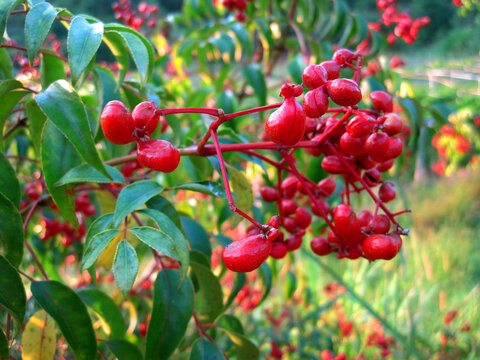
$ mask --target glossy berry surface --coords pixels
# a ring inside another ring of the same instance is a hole
[[[276,259],[280,259],[285,257],[288,251],[287,245],[283,242],[279,241],[276,241],[272,243],[271,251],[270,252],[270,256]]]
[[[381,186],[379,190],[379,198],[384,202],[388,202],[393,200],[396,196],[396,192],[393,184],[389,182],[384,182]]]
[[[372,102],[373,107],[377,110],[383,112],[388,113],[393,111],[393,103],[391,95],[384,91],[374,91],[370,93],[370,98]]]
[[[107,103],[100,116],[100,122],[102,130],[106,138],[111,142],[118,145],[124,145],[136,141],[133,136],[134,130],[134,123],[133,118],[129,111],[123,103],[116,100],[114,100]]]
[[[140,140],[137,144],[137,161],[143,166],[160,172],[169,173],[173,171],[178,167],[180,160],[180,155],[177,149],[170,143],[164,140],[150,140],[144,142]]]
[[[132,112],[132,116],[134,121],[135,127],[143,134],[152,134],[156,129],[159,123],[160,118],[160,114],[158,113],[156,105],[152,102],[145,101],[140,103],[136,106]]]
[[[365,136],[370,135],[375,125],[374,119],[368,117],[364,117],[356,116],[347,124],[347,132],[353,137],[360,138]]]
[[[327,82],[327,92],[333,102],[341,106],[352,106],[358,104],[362,100],[362,96],[361,91],[358,85],[355,81],[348,79],[342,78]]]
[[[303,109],[307,117],[315,118],[319,117],[325,114],[328,109],[329,102],[327,94],[323,88],[319,88],[307,92],[302,101]]]
[[[305,86],[306,87],[311,90],[315,89],[325,84],[327,80],[327,71],[322,65],[312,64],[305,68],[302,74],[302,81]]]
[[[258,268],[267,258],[272,248],[272,243],[265,236],[258,234],[233,242],[224,248],[221,256],[222,260],[228,269],[237,272],[249,272]]]
[[[362,249],[365,257],[371,261],[381,259],[387,260],[391,260],[398,252],[396,244],[391,236],[387,235],[383,235],[375,234],[367,237],[363,243]]]
[[[334,80],[340,77],[341,67],[337,62],[332,60],[328,60],[321,63],[319,64],[326,70],[327,76],[327,80]]]
[[[328,240],[323,237],[314,237],[311,241],[311,248],[314,253],[318,255],[323,256],[330,254],[332,252],[332,248]]]

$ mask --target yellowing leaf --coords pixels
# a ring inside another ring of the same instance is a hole
[[[228,172],[229,179],[232,187],[232,191],[235,203],[237,208],[245,212],[250,211],[253,205],[254,200],[252,187],[250,182],[245,175],[245,174],[233,167],[227,164]],[[232,219],[231,227],[235,227],[239,223],[242,218],[237,213]]]
[[[56,330],[54,321],[44,310],[40,310],[32,316],[28,321],[22,336],[22,359],[27,360],[49,360],[54,359],[56,348]]]
[[[97,267],[103,266],[107,270],[111,269],[113,264],[114,258],[118,244],[122,241],[124,234],[122,230],[107,246],[99,256],[96,263]],[[138,239],[129,232],[127,231],[126,240],[135,247],[138,243]]]

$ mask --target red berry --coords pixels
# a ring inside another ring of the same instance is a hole
[[[133,136],[134,128],[134,123],[133,118],[129,111],[123,103],[116,100],[114,100],[107,103],[100,116],[100,122],[102,130],[106,138],[111,142],[118,145],[128,144],[136,140]]]
[[[373,168],[377,164],[371,157],[367,155],[357,159],[359,167],[366,170]]]
[[[374,133],[367,138],[365,146],[368,153],[373,160],[378,161],[384,161],[385,154],[388,149],[389,145],[389,136],[385,133]]]
[[[156,105],[152,102],[145,101],[138,104],[133,110],[132,115],[136,129],[141,131],[142,135],[145,133],[149,135],[153,133],[156,129],[159,123],[160,115],[157,111]]]
[[[330,131],[330,129],[334,126],[336,127],[333,133],[331,133],[329,139],[332,143],[337,141],[343,134],[346,130],[346,127],[344,123],[337,125],[340,119],[338,119],[332,116],[331,116],[326,119],[325,124],[325,130],[324,132]]]
[[[269,241],[273,241],[277,239],[279,235],[279,230],[273,227],[271,227],[269,231],[266,233],[266,237]]]
[[[327,61],[325,61],[320,64],[326,71],[327,73],[327,80],[334,80],[340,77],[341,66],[335,61],[331,60]]]
[[[290,235],[286,240],[287,250],[289,251],[293,251],[298,249],[301,245],[303,241],[303,237],[295,234],[294,235]]]
[[[268,222],[268,225],[278,229],[280,226],[281,225],[280,220],[280,216],[276,215],[270,218]]]
[[[228,269],[237,272],[249,272],[255,270],[266,260],[272,248],[272,243],[263,235],[257,234],[234,242],[230,244],[222,250],[222,260]]]
[[[358,85],[355,81],[348,79],[341,78],[327,82],[327,92],[333,102],[341,106],[352,106],[358,104],[362,100],[362,96],[361,91]]]
[[[345,132],[340,139],[340,147],[342,151],[346,154],[356,156],[360,156],[366,154],[365,143],[365,138],[357,138],[353,137],[347,132]]]
[[[398,253],[397,248],[391,236],[387,235],[382,235],[377,234],[367,237],[364,241],[362,247],[363,252],[365,257],[371,261],[381,259],[387,260],[391,260]]]
[[[324,217],[328,214],[330,207],[329,209],[329,205],[325,200],[321,199],[316,199],[316,201],[312,203],[311,209],[314,214],[319,217]]]
[[[373,107],[378,111],[382,111],[383,112],[388,113],[393,111],[393,103],[391,95],[384,91],[373,91],[370,95],[372,102]]]
[[[391,224],[389,219],[386,215],[382,214],[378,215],[370,221],[369,226],[374,234],[385,234],[389,231],[390,227]]]
[[[328,240],[323,237],[314,237],[311,241],[311,248],[314,253],[318,255],[323,256],[330,254],[332,252],[332,248]]]
[[[364,117],[356,116],[347,124],[347,131],[352,137],[361,138],[365,136],[370,135],[375,125],[374,119],[370,117]]]
[[[262,187],[260,190],[260,194],[262,198],[265,202],[276,202],[278,199],[278,193],[276,189],[272,187]]]
[[[338,63],[339,65],[350,64],[354,61],[356,57],[355,53],[347,49],[338,49],[334,54],[332,60]]]
[[[271,114],[265,124],[265,130],[269,138],[276,143],[291,146],[297,143],[304,136],[305,122],[306,117],[302,108],[293,96],[296,90],[289,90],[284,86],[282,89],[282,93],[287,94],[283,103],[278,109]],[[288,94],[292,94],[289,97]]]
[[[329,102],[327,94],[323,88],[319,88],[307,92],[303,99],[302,103],[305,114],[309,117],[313,118],[317,118],[325,114],[328,109]]]
[[[393,184],[389,182],[384,182],[381,186],[379,190],[379,196],[380,200],[384,202],[388,202],[396,198],[396,192]]]
[[[367,210],[362,210],[357,217],[359,223],[363,228],[363,226],[367,226],[370,222],[372,220],[373,216],[371,212]]]
[[[296,202],[292,200],[288,199],[284,199],[281,203],[281,210],[283,215],[287,216],[291,215],[296,212],[297,207],[298,207]]]
[[[385,119],[382,125],[382,131],[387,133],[390,137],[391,136],[398,134],[402,131],[403,125],[403,123],[399,115],[395,113],[390,113],[385,115]]]
[[[374,186],[378,184],[380,180],[381,176],[381,175],[378,169],[374,168],[367,170],[363,175],[363,179],[367,184],[369,186]]]
[[[284,257],[287,253],[288,249],[286,244],[283,242],[278,241],[274,241],[271,248],[270,255],[271,256],[276,259],[280,259]]]
[[[360,232],[360,225],[353,210],[350,205],[346,204],[339,204],[334,210],[334,214],[333,218],[335,226],[336,232],[341,236],[346,238],[350,241],[351,240],[356,240],[357,236]]]
[[[327,79],[327,73],[326,69],[322,66],[316,64],[312,64],[305,68],[302,74],[302,79],[303,83],[308,89],[312,90],[317,88],[321,86],[326,83]]]
[[[348,170],[338,157],[334,155],[329,155],[331,156],[326,156],[322,161],[321,165],[324,170],[325,171],[330,174],[343,174],[348,172]]]
[[[388,160],[387,160],[378,164],[377,167],[378,171],[383,172],[387,171],[392,168],[393,164],[394,164],[394,160],[392,159]]]
[[[293,233],[297,231],[298,227],[297,223],[296,223],[294,218],[288,217],[284,219],[283,225],[286,231],[290,232],[288,233]]]
[[[235,16],[237,21],[241,22],[245,22],[246,20],[246,13],[243,11],[237,11],[236,15]]]
[[[290,199],[294,197],[297,190],[298,182],[297,178],[293,176],[290,176],[283,180],[281,185],[283,197]]]
[[[318,191],[319,189],[321,195],[325,197],[328,197],[332,195],[335,190],[336,186],[336,183],[334,179],[330,177],[329,177],[322,180],[318,183]]]
[[[143,323],[139,324],[139,333],[141,337],[145,337],[147,334],[147,324]]]
[[[300,207],[296,209],[295,214],[295,218],[294,218],[296,223],[300,228],[305,229],[310,225],[312,220],[311,215],[305,208]]]
[[[388,148],[384,155],[384,161],[391,159],[394,159],[401,155],[401,154],[403,150],[403,142],[401,138],[389,138],[388,144]]]
[[[164,140],[150,140],[144,142],[140,140],[137,144],[137,159],[140,165],[160,172],[169,173],[173,171],[178,167],[180,160],[180,155],[177,149],[170,143]]]

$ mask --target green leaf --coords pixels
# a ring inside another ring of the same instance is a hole
[[[306,66],[303,60],[303,55],[299,54],[290,61],[287,66],[288,71],[292,78],[295,84],[301,84],[303,80],[302,79],[302,73]]]
[[[118,227],[123,219],[125,217],[142,205],[151,198],[162,192],[163,188],[162,186],[155,182],[150,180],[144,180],[142,181],[138,181],[123,188],[118,197],[115,211],[113,219],[114,226]]]
[[[46,117],[37,104],[34,99],[30,99],[24,103],[26,113],[28,120],[29,128],[31,129],[30,133],[30,137],[37,153],[40,154],[41,142],[41,138],[44,125],[46,121]]]
[[[6,48],[0,48],[0,78],[4,79],[8,79],[13,77],[13,64],[9,54]]]
[[[179,271],[172,269],[168,269],[159,272],[154,285],[154,294],[152,312],[150,323],[156,325],[148,327],[145,358],[147,360],[157,360],[168,359],[175,350],[183,337],[192,314],[194,302],[194,296],[193,285],[188,277],[181,283]]]
[[[150,227],[148,230],[140,230],[141,234],[133,229],[140,229],[136,228],[131,229],[134,234],[142,241],[153,248],[179,261],[180,261],[181,280],[183,280],[187,273],[189,264],[189,252],[187,242],[184,235],[180,230],[170,219],[167,215],[159,211],[151,209],[146,209],[138,211],[148,216],[154,220],[160,230],[153,229],[161,233],[159,234],[153,234]],[[161,239],[162,244],[157,244],[159,239]],[[157,238],[148,239],[152,236],[157,236]]]
[[[233,195],[236,207],[245,212],[250,211],[253,205],[254,198],[253,193],[252,184],[246,177],[243,172],[239,171],[234,167],[228,164],[227,165],[228,173],[232,189],[232,193]],[[231,225],[233,229],[236,225],[244,218],[235,213]]]
[[[0,193],[2,194],[9,200],[19,209],[20,205],[20,186],[14,170],[9,161],[4,157],[3,153],[0,153]]]
[[[97,349],[96,338],[92,323],[86,307],[79,296],[71,289],[62,283],[52,280],[45,281],[33,282],[31,285],[31,290],[34,297],[38,303],[56,322],[74,354],[76,359],[81,360],[89,360],[97,358]]]
[[[103,40],[117,60],[118,66],[119,66],[118,83],[122,84],[129,67],[130,61],[128,54],[127,46],[123,37],[116,31],[105,31],[103,38]]]
[[[63,80],[58,80],[50,85],[45,91],[36,95],[35,100],[46,115],[74,146],[80,156],[89,164],[108,177],[110,177],[104,166],[97,152],[89,125],[85,108],[79,96],[67,81]]]
[[[229,331],[232,331],[242,335],[244,335],[244,330],[242,325],[239,319],[236,317],[232,315],[228,314],[223,314],[216,322],[219,326]]]
[[[208,233],[206,231],[199,223],[192,219],[182,216],[181,219],[182,225],[187,238],[191,248],[200,252],[204,253],[208,258],[209,262],[212,254],[212,250]]]
[[[12,316],[15,322],[16,331],[20,330],[25,316],[26,308],[26,293],[21,278],[17,271],[4,257],[0,255],[0,303]]]
[[[203,180],[205,181],[201,181],[181,184],[174,186],[174,189],[181,190],[186,190],[193,191],[222,198],[226,198],[226,194],[225,191],[224,186],[220,183],[213,181]]]
[[[285,284],[284,293],[285,299],[290,299],[297,288],[297,279],[295,275],[292,271],[288,271],[286,275],[286,280]]]
[[[49,85],[58,80],[66,78],[66,74],[65,70],[64,61],[60,58],[59,58],[57,53],[52,50],[45,49],[40,56],[41,61],[40,64],[40,77],[42,89],[46,89]]]
[[[2,101],[0,103],[0,135],[2,132],[4,127],[5,121],[10,114],[12,110],[17,104],[28,92],[24,90],[20,90],[23,85],[18,81],[12,79],[8,79],[1,82],[0,87],[0,97]],[[3,146],[3,141],[0,137],[0,151]]]
[[[179,214],[178,213],[172,203],[165,198],[161,196],[156,196],[147,201],[146,206],[151,209],[157,210],[163,213],[168,216],[178,229],[180,229],[183,234],[183,229]]]
[[[8,358],[9,352],[9,344],[6,338],[6,336],[1,327],[0,330],[0,359],[7,358]]]
[[[196,280],[196,284],[198,284],[198,290],[196,291],[195,302],[195,310],[198,317],[202,322],[212,322],[222,313],[224,308],[223,303],[223,295],[221,286],[217,278],[210,270],[210,269],[202,265],[192,262],[190,265]]]
[[[270,292],[272,287],[273,275],[271,270],[269,266],[265,261],[260,267],[259,269],[260,277],[262,281],[265,288],[264,293],[258,305],[257,306],[261,304],[268,296]]]
[[[113,267],[113,272],[117,283],[124,296],[127,296],[133,285],[137,274],[139,265],[137,255],[132,245],[125,240],[122,240],[119,244],[116,252]]]
[[[260,352],[257,346],[244,336],[234,331],[225,329],[223,328],[219,328],[222,330],[229,336],[234,345],[236,352],[236,360],[253,360],[260,359]]]
[[[113,215],[112,213],[108,213],[110,214],[105,214],[96,219],[89,227],[86,235],[84,249],[88,248],[89,245],[93,237],[99,233],[104,231],[107,230],[112,221]]]
[[[111,297],[97,289],[89,288],[87,289],[82,289],[77,291],[77,293],[87,305],[89,307],[93,309],[97,316],[101,318],[103,322],[107,324],[110,332],[109,335],[111,339],[120,339],[124,337],[126,332],[126,326],[120,310]]]
[[[7,20],[10,14],[17,6],[23,2],[23,0],[2,0],[0,3],[0,38],[3,38],[5,31]]]
[[[47,188],[57,206],[64,217],[72,224],[77,224],[77,218],[75,214],[74,198],[67,192],[67,186],[57,187],[53,185],[69,170],[80,164],[81,160],[74,148],[71,144],[55,126],[51,121],[47,121],[43,129],[41,149],[42,168]]]
[[[233,302],[235,298],[245,285],[246,283],[246,274],[244,273],[234,273],[234,277],[232,289],[224,306],[225,310],[228,309]]]
[[[116,31],[124,40],[129,52],[133,59],[139,72],[143,85],[147,82],[153,70],[155,52],[153,46],[146,38],[136,31],[128,27],[115,24],[105,24],[105,31],[111,32]]]
[[[48,2],[41,2],[30,8],[26,16],[25,23],[25,43],[30,64],[32,66],[37,53],[48,34],[57,14],[57,10]]]
[[[110,230],[105,230],[93,236],[85,248],[81,266],[82,270],[87,269],[94,264],[97,259],[102,252],[107,246],[115,237],[119,233],[119,229],[108,229]]]
[[[120,339],[111,340],[106,342],[107,345],[111,352],[120,360],[124,360],[143,359],[143,357],[140,351],[137,346],[125,340]]]
[[[20,265],[23,255],[23,243],[24,239],[22,225],[22,219],[18,210],[12,202],[2,194],[0,192],[0,244],[4,255],[9,262],[16,268]]]
[[[99,81],[97,86],[99,99],[98,104],[103,109],[108,102],[112,100],[120,100],[121,98],[120,88],[117,84],[112,72],[109,69],[97,66],[95,68],[95,73]]]
[[[207,339],[203,337],[199,338],[193,343],[190,355],[190,360],[220,360],[225,359],[224,355],[220,349]]]
[[[124,184],[124,179],[121,173],[116,169],[110,166],[105,165],[106,170],[111,175],[111,179],[108,178],[94,168],[86,164],[82,164],[71,169],[59,180],[55,184],[55,186],[59,186],[74,183],[84,182],[93,183],[111,183]]]
[[[70,67],[71,71],[72,83],[75,84],[79,78],[81,74],[89,64],[95,55],[102,41],[104,26],[101,22],[90,23],[81,15],[75,16],[71,22],[68,34],[67,47]]]
[[[253,89],[259,101],[260,105],[265,105],[267,97],[267,88],[265,79],[261,67],[257,63],[253,63],[242,69],[243,76],[244,76],[247,82]]]

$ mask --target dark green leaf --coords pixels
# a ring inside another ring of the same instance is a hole
[[[303,80],[302,79],[302,75],[303,71],[306,66],[303,60],[303,55],[299,54],[290,61],[287,66],[288,71],[291,76],[295,84],[301,84]]]
[[[261,68],[257,63],[253,63],[243,68],[242,72],[247,82],[253,89],[256,95],[259,100],[260,105],[266,105],[267,89],[266,82]]]
[[[95,334],[89,314],[85,305],[77,294],[71,289],[65,285],[56,281],[50,280],[46,281],[33,282],[31,285],[31,290],[35,299],[44,310],[55,320],[67,342],[78,360],[89,360],[97,358],[97,347]]]
[[[9,350],[9,346],[5,333],[4,333],[2,328],[0,328],[0,359],[7,358],[8,358]]]
[[[235,298],[244,286],[246,282],[246,274],[244,273],[234,273],[234,277],[232,289],[225,304],[225,310],[228,309],[233,302]]]
[[[110,214],[105,214],[96,219],[90,226],[88,230],[86,235],[84,248],[88,247],[93,237],[99,233],[104,231],[107,230],[112,221],[113,217],[113,213],[108,213]]]
[[[256,360],[260,358],[260,352],[256,345],[243,335],[231,330],[223,329],[222,329],[230,338],[234,344],[236,352],[236,360]]]
[[[292,271],[288,271],[286,275],[285,288],[284,287],[285,295],[285,299],[290,299],[297,288],[297,279],[295,275]]]
[[[189,264],[189,253],[187,242],[183,234],[167,215],[159,211],[152,209],[145,209],[140,211],[140,213],[147,215],[155,221],[159,229],[150,228],[142,230],[133,230],[136,229],[142,229],[140,228],[134,228],[130,230],[142,241],[153,248],[181,262],[180,263],[181,279],[183,280],[187,273]],[[153,229],[155,232],[150,231]]]
[[[82,270],[87,269],[94,264],[97,259],[102,252],[107,246],[115,237],[119,233],[119,229],[108,229],[110,230],[105,230],[93,236],[86,247],[84,253],[81,266]]]
[[[30,99],[24,103],[26,113],[28,120],[29,128],[31,129],[30,133],[30,137],[35,147],[37,154],[40,154],[41,140],[42,133],[46,118],[45,114],[43,113],[34,99]]]
[[[23,322],[26,310],[26,296],[24,287],[21,278],[17,271],[4,257],[0,255],[0,303],[12,316],[15,322],[16,330],[20,330]]]
[[[207,339],[203,337],[199,338],[193,343],[190,355],[190,360],[220,360],[225,359],[224,355],[220,349]]]
[[[20,207],[20,186],[14,170],[11,165],[9,161],[4,157],[3,153],[0,153],[0,192],[18,208]]]
[[[172,269],[167,269],[158,273],[154,287],[154,293],[152,314],[150,324],[155,324],[155,326],[148,326],[145,360],[158,360],[167,359],[173,353],[183,337],[192,314],[194,302],[194,296],[193,285],[188,277],[180,285],[180,276],[179,271]]]
[[[49,85],[58,80],[66,78],[66,75],[64,63],[62,59],[58,57],[58,54],[52,50],[45,49],[41,54],[40,59],[41,59],[40,66],[40,77],[42,89],[46,89]]]
[[[120,339],[111,340],[106,342],[107,345],[112,353],[120,360],[129,360],[144,359],[140,351],[137,346],[125,340]]]
[[[0,38],[3,38],[5,31],[7,20],[10,14],[17,6],[23,2],[23,0],[2,0],[0,3]]]
[[[45,91],[36,95],[35,99],[44,113],[58,128],[72,144],[75,148],[80,156],[89,164],[108,177],[109,176],[97,152],[89,125],[85,108],[80,98],[71,85],[64,80],[58,80],[50,85]]]
[[[199,319],[203,322],[212,322],[223,312],[223,297],[221,285],[216,277],[210,270],[210,269],[202,265],[192,262],[190,265],[198,286],[195,298],[195,310]]]
[[[110,166],[105,165],[106,170],[111,175],[111,179],[108,178],[94,168],[86,164],[82,164],[71,169],[59,180],[55,184],[55,186],[59,186],[68,184],[73,183],[85,182],[92,183],[113,183],[124,184],[124,179],[121,173],[116,169]]]
[[[12,73],[13,71],[13,64],[9,54],[6,48],[0,48],[0,78],[3,79],[8,79],[13,77]]]
[[[265,288],[264,293],[261,300],[258,305],[260,305],[268,296],[272,287],[272,283],[273,275],[271,270],[269,266],[266,262],[262,263],[262,264],[259,269],[260,276],[262,281]]]
[[[205,229],[197,222],[195,220],[182,216],[181,220],[184,231],[191,248],[201,252],[208,256],[210,260],[212,252],[209,236]]]
[[[119,68],[119,74],[118,83],[122,84],[129,67],[130,61],[128,54],[127,46],[126,42],[122,36],[116,31],[105,31],[104,35],[103,40],[107,45],[114,56],[116,57]]]
[[[30,64],[32,66],[37,53],[48,34],[57,14],[57,10],[48,2],[40,2],[29,9],[25,21],[25,43]]]
[[[0,245],[4,255],[11,264],[16,268],[20,265],[23,255],[23,241],[24,241],[21,216],[18,210],[12,202],[1,193],[0,194]]]
[[[113,219],[114,226],[119,226],[123,218],[142,205],[151,198],[161,193],[164,188],[157,183],[150,180],[144,180],[133,183],[122,189],[118,197],[115,211]]]
[[[219,326],[229,331],[235,332],[239,334],[244,335],[244,330],[242,325],[239,319],[236,317],[232,315],[228,314],[223,314],[216,322]]]
[[[201,181],[181,184],[174,186],[175,189],[182,190],[188,190],[198,192],[209,195],[216,196],[222,198],[226,198],[225,187],[220,183],[213,181],[203,180],[205,181]]]
[[[120,339],[124,337],[126,332],[126,328],[122,314],[115,302],[107,294],[97,289],[89,288],[87,289],[82,289],[77,291],[77,293],[87,305],[92,308],[95,312],[110,328],[110,333],[109,335],[111,339]]]
[[[137,255],[132,245],[125,240],[124,240],[119,243],[115,256],[113,267],[113,272],[117,283],[124,296],[127,296],[133,285],[137,274],[139,265]]]
[[[102,67],[96,66],[95,69],[95,73],[98,77],[99,81],[98,90],[99,98],[98,105],[103,109],[108,102],[112,100],[120,100],[121,98],[120,88],[116,82],[112,72],[108,69]]]
[[[80,164],[81,160],[72,145],[55,126],[51,121],[47,121],[43,129],[41,149],[42,165],[46,186],[54,201],[64,217],[71,223],[75,225],[78,221],[75,214],[74,199],[71,195],[67,193],[67,186],[57,187],[53,185],[70,169]]]
[[[178,213],[172,203],[165,198],[161,196],[156,196],[147,201],[146,205],[148,208],[157,210],[163,213],[168,216],[173,223],[183,232],[183,229],[179,214]]]
[[[102,41],[104,27],[102,22],[89,23],[83,16],[75,16],[71,22],[68,34],[67,46],[72,79],[72,83],[75,84],[79,78],[81,74],[89,64],[95,55]]]

